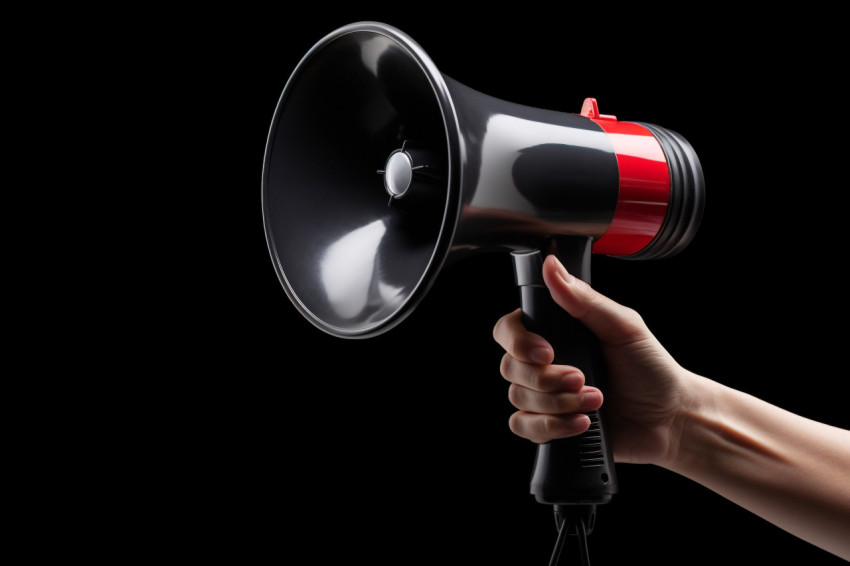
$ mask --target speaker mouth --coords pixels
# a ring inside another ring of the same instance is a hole
[[[263,166],[262,203],[266,240],[278,278],[291,301],[308,320],[327,333],[344,338],[366,338],[389,330],[409,315],[431,287],[448,254],[459,214],[459,135],[454,107],[443,77],[421,47],[397,28],[376,22],[360,22],[337,29],[320,40],[299,62],[286,84],[277,105],[268,136]]]

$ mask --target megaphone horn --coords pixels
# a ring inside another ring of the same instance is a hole
[[[377,22],[358,22],[337,29],[317,42],[299,62],[280,95],[268,135],[262,176],[262,205],[265,232],[271,258],[284,291],[300,313],[322,331],[341,338],[368,338],[390,330],[413,312],[445,264],[471,253],[498,251],[511,254],[525,322],[552,342],[558,361],[582,367],[588,383],[600,385],[604,371],[593,338],[553,303],[541,278],[542,255],[555,252],[575,275],[589,282],[591,253],[635,260],[669,258],[688,246],[702,220],[705,182],[698,157],[689,143],[677,133],[653,124],[621,121],[600,113],[596,99],[587,98],[578,114],[523,106],[482,94],[440,73],[423,49],[399,29]],[[539,445],[530,489],[538,501],[554,505],[561,534],[569,522],[592,530],[595,504],[608,502],[618,487],[604,419],[594,412],[592,429],[580,437]]]
[[[262,191],[265,230],[274,265],[286,293],[303,315],[323,331],[345,338],[365,338],[384,332],[403,320],[425,295],[444,263],[471,251],[536,249],[551,235],[575,235],[593,239],[593,253],[635,259],[669,257],[688,244],[699,222],[703,202],[702,173],[694,151],[681,136],[657,126],[621,121],[599,113],[595,99],[587,100],[580,114],[543,110],[507,102],[479,93],[439,73],[424,51],[409,36],[383,23],[365,22],[344,26],[321,39],[300,62],[283,90],[270,127],[264,164]]]

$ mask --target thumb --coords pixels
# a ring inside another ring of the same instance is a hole
[[[596,291],[586,282],[571,275],[554,255],[548,255],[543,264],[543,278],[555,302],[572,316],[579,320],[593,332],[602,342],[612,345],[617,345],[633,341],[648,331],[640,315],[635,311],[618,303]]]

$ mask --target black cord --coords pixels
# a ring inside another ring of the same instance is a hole
[[[578,533],[581,562],[584,566],[590,566],[589,554],[587,540],[587,534],[584,519],[580,517],[578,521]]]
[[[558,566],[566,537],[570,530],[573,523],[562,515],[561,510],[556,507],[555,511],[556,525],[558,528],[558,534],[553,552],[550,558],[549,566]],[[580,558],[582,566],[590,566],[589,552],[587,538],[587,530],[583,516],[574,517],[576,531],[579,541]]]
[[[553,552],[550,559],[549,566],[557,566],[566,537],[566,535],[569,529],[568,521],[561,519],[559,528],[558,529],[558,534]],[[556,515],[556,522],[558,521],[558,517]]]

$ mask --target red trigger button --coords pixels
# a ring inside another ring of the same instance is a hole
[[[615,121],[617,120],[616,116],[610,115],[603,115],[599,113],[597,100],[594,98],[586,98],[583,102],[580,114],[583,116],[593,120],[608,120]]]

